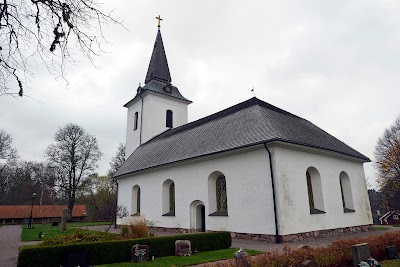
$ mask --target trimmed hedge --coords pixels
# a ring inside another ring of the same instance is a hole
[[[89,259],[90,265],[106,264],[120,262],[129,262],[131,259],[131,249],[133,245],[138,244],[148,245],[151,253],[154,253],[156,257],[160,257],[174,255],[175,251],[175,240],[190,240],[192,249],[197,249],[197,251],[207,251],[228,248],[231,246],[231,237],[229,232],[214,232],[210,233],[186,234],[171,236],[157,237],[128,240],[104,241],[98,242],[82,243],[68,244],[49,246],[27,246],[21,248],[18,259],[18,267],[53,267],[62,265],[62,255],[66,252],[71,252],[89,249]]]

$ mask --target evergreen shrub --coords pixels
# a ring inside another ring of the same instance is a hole
[[[105,241],[85,243],[66,244],[50,246],[26,246],[21,248],[18,260],[18,267],[48,267],[61,266],[63,253],[85,250],[89,250],[89,259],[90,265],[106,264],[120,262],[129,262],[131,259],[131,249],[133,245],[138,244],[148,245],[151,253],[154,253],[156,257],[160,257],[174,255],[175,251],[175,240],[191,240],[192,250],[203,251],[208,251],[229,248],[231,245],[231,237],[229,232],[213,232],[211,233],[185,234],[172,236],[145,238],[126,240]]]

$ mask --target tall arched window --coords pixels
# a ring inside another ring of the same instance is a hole
[[[175,216],[175,185],[173,181],[169,179],[163,183],[162,190],[162,208],[163,216]]]
[[[171,110],[167,110],[166,113],[166,127],[172,128],[173,126],[173,112]]]
[[[169,187],[169,212],[173,214],[175,214],[175,187],[174,183],[171,183]]]
[[[310,210],[313,209],[315,209],[313,193],[311,178],[311,176],[309,172],[307,170],[306,174],[307,182],[308,194]]]
[[[138,126],[138,112],[135,112],[134,117],[134,130],[137,130]]]
[[[354,205],[352,196],[350,180],[349,177],[346,172],[341,172],[339,178],[342,201],[344,212],[354,212]]]
[[[227,212],[227,198],[226,183],[225,176],[223,175],[221,175],[217,178],[216,183],[216,192],[217,208],[217,212]]]
[[[322,190],[321,177],[317,169],[313,167],[309,167],[306,172],[306,179],[308,195],[309,204],[310,210],[310,214],[318,214],[325,213],[324,208],[323,197]]]
[[[140,187],[137,185],[135,185],[132,189],[132,197],[131,210],[131,214],[132,216],[136,216],[140,215],[141,198],[140,191]]]
[[[208,187],[209,209],[209,216],[228,216],[228,204],[227,191],[226,178],[224,174],[218,171],[214,171],[216,172],[211,173],[208,179]]]

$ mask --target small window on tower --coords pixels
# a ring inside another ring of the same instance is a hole
[[[138,112],[135,112],[134,119],[134,130],[137,130],[138,126]]]
[[[171,128],[173,127],[173,112],[171,110],[167,110],[166,113],[166,127]]]

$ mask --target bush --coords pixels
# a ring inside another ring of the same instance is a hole
[[[396,245],[399,249],[400,245],[400,232],[394,232],[392,233],[388,233],[378,236],[374,236],[366,238],[356,238],[345,240],[339,240],[332,242],[329,246],[306,249],[292,249],[289,247],[285,246],[282,252],[268,252],[253,257],[249,257],[243,261],[239,261],[229,260],[224,262],[207,264],[208,267],[236,267],[249,266],[253,267],[272,266],[276,267],[299,266],[304,260],[315,260],[318,266],[329,267],[333,267],[352,266],[352,245],[362,243],[368,243],[370,247],[371,256],[377,260],[381,260],[385,258],[385,247],[392,245]]]
[[[128,225],[125,225],[121,226],[121,236],[125,237],[138,238],[149,237],[148,221],[143,217],[131,217]]]
[[[122,240],[85,243],[68,244],[49,246],[30,246],[22,247],[18,259],[18,267],[47,267],[60,266],[63,253],[89,249],[90,253],[90,265],[106,264],[120,262],[127,262],[131,260],[130,256],[130,252],[133,245],[138,244],[148,245],[151,251],[156,257],[160,257],[174,255],[175,251],[175,241],[181,239],[190,240],[192,248],[198,251],[207,251],[228,248],[231,246],[231,237],[229,232],[216,232],[212,233],[186,234],[181,235],[150,238],[144,238],[132,240]]]
[[[76,229],[72,235],[59,235],[55,237],[49,239],[45,239],[42,243],[38,244],[38,246],[44,246],[55,245],[71,243],[94,242],[97,241],[107,241],[116,239],[117,235],[115,234],[96,231],[83,231],[79,229]]]

